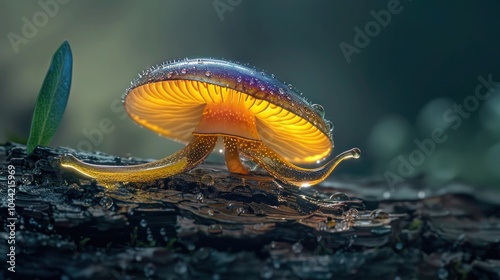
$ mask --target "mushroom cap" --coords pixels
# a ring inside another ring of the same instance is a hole
[[[325,120],[323,107],[309,102],[291,86],[257,69],[229,61],[210,59],[187,59],[178,61],[167,62],[145,71],[129,87],[122,98],[127,112],[134,121],[151,130],[173,140],[184,143],[190,142],[207,104],[224,103],[228,93],[237,94],[245,104],[245,108],[255,120],[258,135],[251,137],[241,131],[234,131],[230,128],[220,131],[215,131],[214,134],[231,136],[261,141],[289,161],[295,163],[312,163],[328,157],[333,147],[331,133],[332,127],[331,122]]]

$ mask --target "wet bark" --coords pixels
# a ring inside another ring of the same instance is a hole
[[[62,148],[39,147],[28,157],[24,145],[9,143],[0,146],[0,213],[3,223],[0,244],[3,279],[31,278],[48,279],[260,279],[322,279],[335,278],[365,279],[368,274],[371,279],[446,278],[475,278],[494,279],[500,277],[499,215],[500,211],[498,192],[486,190],[479,192],[473,186],[452,182],[434,189],[423,177],[408,180],[395,190],[389,190],[385,182],[374,178],[335,178],[316,187],[300,189],[279,182],[260,171],[253,171],[250,176],[232,176],[220,165],[206,163],[189,172],[154,182],[103,186],[59,169],[56,158],[67,151],[86,161],[102,164],[137,164],[145,161],[133,158],[121,158],[98,153],[88,153]],[[15,273],[8,270],[12,257],[11,245],[14,249]]]

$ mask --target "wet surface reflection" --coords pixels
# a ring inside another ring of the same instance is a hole
[[[83,279],[87,278],[146,279],[301,279],[326,279],[337,277],[360,279],[369,274],[372,279],[448,278],[484,276],[499,277],[499,239],[500,233],[498,192],[479,191],[466,184],[450,183],[437,188],[422,178],[409,179],[402,188],[390,191],[384,182],[373,178],[361,179],[343,178],[330,181],[315,187],[298,189],[284,184],[257,170],[250,176],[231,176],[221,165],[205,164],[189,172],[159,181],[141,184],[121,184],[104,186],[66,174],[53,167],[53,158],[69,149],[38,148],[31,157],[26,157],[24,146],[9,144],[0,147],[1,183],[6,182],[5,167],[9,164],[16,166],[16,209],[19,227],[16,233],[17,256],[19,275],[37,275],[41,278]],[[92,153],[79,155],[85,160],[113,164],[133,164],[139,161]],[[0,250],[7,249],[6,221],[4,220]],[[6,219],[7,203],[2,200],[0,215]],[[2,187],[0,194],[6,198],[6,190]]]

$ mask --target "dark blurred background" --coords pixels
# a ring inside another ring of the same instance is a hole
[[[412,176],[424,173],[432,181],[462,180],[482,186],[500,187],[500,91],[490,86],[480,88],[481,100],[476,95],[476,87],[481,84],[479,77],[500,82],[500,4],[497,0],[432,2],[415,0],[389,1],[266,1],[244,0],[122,1],[70,1],[43,0],[39,1],[1,1],[0,6],[1,23],[0,56],[0,143],[10,140],[27,141],[34,103],[53,53],[64,40],[69,40],[74,58],[72,91],[63,121],[51,146],[66,146],[88,150],[97,150],[121,156],[129,155],[146,158],[160,158],[178,150],[181,146],[141,128],[124,116],[119,99],[126,88],[140,71],[163,61],[187,57],[209,57],[229,59],[254,65],[297,87],[308,99],[325,107],[327,117],[334,122],[335,155],[353,146],[362,149],[362,159],[343,163],[332,175],[378,176],[392,187]],[[114,129],[111,133],[98,132],[100,122],[108,119],[112,122]],[[440,143],[431,139],[435,129],[441,129]],[[92,135],[93,141],[84,134]]]

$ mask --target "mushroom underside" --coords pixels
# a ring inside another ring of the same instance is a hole
[[[133,120],[143,126],[170,139],[184,143],[190,143],[194,134],[212,134],[229,135],[254,140],[259,140],[279,154],[288,161],[297,164],[307,164],[314,163],[327,157],[331,152],[333,145],[330,135],[320,128],[324,126],[324,121],[312,115],[307,118],[301,115],[304,110],[298,105],[287,100],[267,100],[265,96],[258,93],[247,93],[230,88],[204,82],[189,80],[169,80],[141,85],[130,91],[125,98],[125,106],[126,110]],[[287,103],[294,104],[294,110],[283,107]]]

